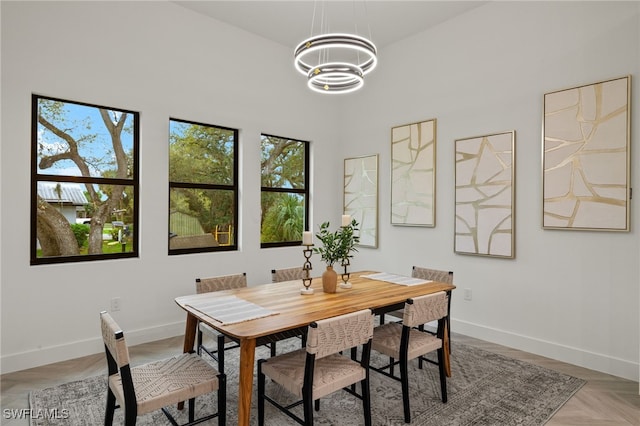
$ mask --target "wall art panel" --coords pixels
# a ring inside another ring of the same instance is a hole
[[[396,225],[419,226],[435,227],[435,198],[436,118],[427,121],[394,127],[391,132],[392,148],[391,216],[391,224]]]
[[[455,232],[454,251],[457,253],[511,258],[515,257],[515,201],[514,169],[515,163],[514,149],[515,131],[506,132],[455,140]]]
[[[344,214],[348,214],[359,223],[359,246],[377,247],[378,215],[378,154],[344,159],[344,187],[343,208]]]
[[[630,104],[631,76],[620,78],[544,94],[543,149],[543,229],[581,230],[629,231],[630,167]]]

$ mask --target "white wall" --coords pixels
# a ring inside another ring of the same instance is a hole
[[[453,292],[453,330],[625,377],[638,380],[640,320],[638,212],[632,200],[632,231],[628,233],[550,231],[541,229],[541,129],[543,93],[632,73],[634,101],[639,98],[636,81],[640,74],[640,3],[495,2],[380,51],[380,65],[367,79],[364,91],[332,99],[308,92],[291,65],[290,50],[172,5],[158,2],[124,3],[20,3],[2,2],[2,241],[2,373],[101,351],[96,315],[115,295],[123,298],[118,318],[134,343],[182,333],[185,315],[173,304],[173,297],[193,291],[193,277],[246,270],[251,284],[268,281],[270,268],[300,263],[299,249],[259,250],[259,135],[261,131],[313,141],[313,223],[340,218],[343,157],[380,153],[380,224],[378,249],[361,248],[353,266],[408,274],[413,263],[454,270],[458,287],[473,290],[473,301],[463,301],[461,291]],[[29,210],[30,96],[31,92],[141,111],[141,255],[140,259],[29,267]],[[167,257],[166,248],[167,117],[171,116],[240,128],[242,141],[241,252]],[[509,260],[453,254],[453,140],[503,130],[516,130],[516,259]],[[437,208],[435,229],[390,226],[390,127],[431,118],[438,119]],[[638,187],[638,157],[634,150],[632,180]],[[633,108],[633,129],[640,125],[637,108]],[[250,68],[261,61],[269,67]]]
[[[167,2],[1,2],[2,12],[2,286],[2,373],[103,351],[97,319],[99,311],[108,308],[112,297],[122,297],[122,310],[115,314],[132,344],[183,333],[185,314],[173,303],[176,296],[193,293],[195,277],[246,271],[250,286],[270,281],[271,268],[301,265],[304,261],[300,248],[260,249],[260,132],[311,141],[314,166],[337,171],[312,180],[313,202],[312,223],[340,220],[341,208],[342,157],[335,153],[338,131],[332,124],[336,114],[329,99],[308,92],[304,79],[294,70],[291,50]],[[30,110],[32,93],[140,111],[141,139],[140,258],[133,259],[54,265],[29,266]],[[240,128],[241,174],[240,251],[167,257],[168,153],[168,117]]]
[[[355,263],[377,266],[391,272],[409,273],[412,263],[453,270],[458,291],[453,292],[452,330],[638,381],[639,339],[639,214],[637,202],[631,201],[632,231],[627,233],[542,230],[541,151],[542,105],[543,93],[632,74],[632,102],[638,101],[640,70],[640,2],[492,2],[442,25],[382,50],[378,68],[367,80],[365,90],[349,98],[344,126],[345,156],[380,153],[380,249],[360,255]],[[454,140],[508,130],[516,130],[516,259],[510,260],[453,254],[454,213]],[[404,228],[390,225],[390,127],[433,118],[437,119],[437,151],[436,228]],[[639,110],[635,104],[632,109],[632,184],[640,188],[638,146]],[[463,290],[472,289],[472,301],[463,301]]]

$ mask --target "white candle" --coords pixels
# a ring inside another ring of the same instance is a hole
[[[303,234],[303,245],[312,245],[313,243],[313,237],[312,232],[308,231],[304,231]]]
[[[342,215],[342,226],[349,226],[351,223],[351,216],[349,215]]]

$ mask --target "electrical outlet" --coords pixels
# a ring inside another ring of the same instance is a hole
[[[113,312],[120,311],[121,307],[121,298],[119,297],[115,297],[111,299],[111,311]]]
[[[464,300],[471,301],[472,299],[472,290],[468,288],[467,288],[465,289],[464,290]]]

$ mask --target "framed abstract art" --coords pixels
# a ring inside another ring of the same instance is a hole
[[[455,140],[455,233],[454,249],[455,253],[511,258],[515,257],[514,231],[515,217],[515,191],[514,178],[515,158],[514,153],[515,131],[504,132]]]
[[[543,148],[543,229],[622,231],[629,231],[630,167],[630,104],[631,76],[614,79],[544,94]]]
[[[391,133],[392,158],[391,183],[391,224],[396,225],[435,227],[435,194],[436,118],[422,122],[393,127]]]
[[[378,154],[352,158],[345,158],[344,163],[344,182],[343,213],[349,215],[359,223],[359,246],[363,246],[377,248],[378,214]]]

